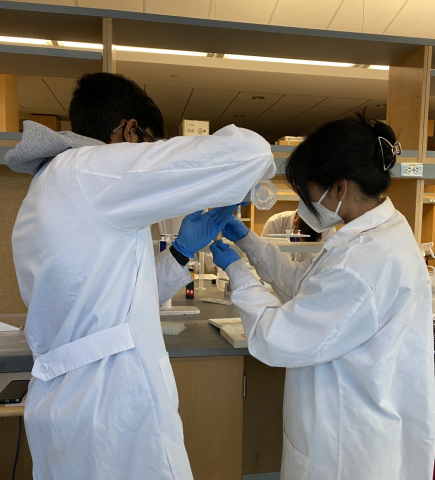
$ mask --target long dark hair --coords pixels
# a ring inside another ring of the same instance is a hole
[[[312,212],[317,216],[317,212],[309,197],[307,184],[312,181],[326,189],[338,180],[349,179],[357,183],[366,198],[377,197],[388,189],[392,180],[390,170],[396,161],[391,148],[381,137],[394,145],[397,137],[391,127],[384,123],[367,117],[364,110],[352,118],[337,120],[323,125],[312,133],[295,149],[286,162],[285,175],[287,181]]]

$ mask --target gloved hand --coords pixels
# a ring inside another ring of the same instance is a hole
[[[233,242],[237,242],[243,238],[248,234],[249,230],[242,221],[233,215],[232,215],[222,230],[223,236]]]
[[[219,242],[214,242],[210,245],[210,249],[213,255],[213,260],[215,264],[219,267],[224,270],[231,264],[235,262],[241,258],[234,250],[230,248],[230,245],[226,244],[221,240],[217,241]]]
[[[177,239],[173,243],[174,248],[185,256],[190,258],[194,257],[195,253],[210,243],[222,229],[235,209],[236,205],[215,208],[203,214],[201,210],[186,216],[182,222]]]

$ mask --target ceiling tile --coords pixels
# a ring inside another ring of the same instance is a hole
[[[61,103],[65,103],[69,104],[70,103],[72,98],[72,94],[69,92],[53,90],[53,94]]]
[[[253,121],[262,113],[260,112],[247,112],[249,111],[239,109],[239,110],[234,111],[226,110],[218,119],[223,120],[230,123],[240,122]],[[243,115],[243,118],[235,118],[239,115]]]
[[[239,92],[240,91],[220,90],[208,89],[194,88],[190,101],[197,100],[212,100],[226,102],[230,102],[235,99]]]
[[[386,118],[386,114],[387,106],[386,108],[387,101],[385,100],[381,100],[377,99],[379,100],[372,100],[367,103],[367,107],[366,111],[367,115],[373,117],[377,118],[380,114],[381,115]]]
[[[229,102],[210,101],[204,100],[195,99],[193,100],[191,99],[188,104],[186,108],[185,115],[189,115],[189,112],[196,112],[200,111],[202,116],[204,116],[204,112],[209,112],[210,118],[219,118],[219,117],[229,105]]]
[[[206,99],[195,98],[192,96],[189,100],[188,106],[203,109],[219,110],[220,109],[222,110],[228,107],[231,101],[210,100]]]
[[[391,35],[410,36],[424,38],[435,38],[435,30],[434,26],[435,12],[435,1],[431,0],[409,0],[388,28],[385,33]]]
[[[18,81],[18,90],[23,89],[44,90],[48,90],[47,86],[44,82],[41,77],[22,76],[18,76],[17,83]]]
[[[342,0],[281,0],[278,5],[272,19],[271,24],[296,27],[302,27],[318,29],[326,29],[329,23],[340,4]]]
[[[313,106],[318,104],[327,98],[327,97],[316,96],[300,95],[288,94],[278,101],[279,106],[280,104],[288,105],[298,105]]]
[[[121,1],[115,0],[77,0],[80,7],[93,8],[103,9],[120,10],[128,11],[137,12],[143,13],[143,0],[125,0]]]
[[[247,92],[241,91],[235,100],[238,102],[256,103],[260,104],[271,105],[278,101],[284,95],[274,93],[252,92]],[[254,100],[253,97],[257,97],[265,97],[261,100],[257,99]]]
[[[264,24],[268,24],[277,0],[215,0],[216,5],[215,10],[216,16],[211,18],[218,20],[238,22],[242,22]]]
[[[29,102],[37,102],[41,103],[46,101],[51,102],[56,102],[56,99],[48,88],[44,90],[40,90],[20,89],[18,92],[18,100],[25,108]]]
[[[307,111],[301,115],[295,118],[292,122],[300,123],[309,124],[313,123],[318,125],[325,122],[333,120],[346,111],[346,109],[340,108],[328,107],[324,107],[316,106]]]
[[[61,92],[67,92],[72,93],[72,92],[75,88],[76,84],[76,80],[72,79],[66,79],[56,78],[44,77],[45,82],[51,90]]]
[[[227,112],[238,114],[254,114],[259,115],[269,107],[269,105],[262,104],[258,102],[259,103],[249,102],[242,102],[234,101],[228,106]]]
[[[192,92],[192,88],[180,87],[165,86],[161,86],[147,85],[146,87],[146,91],[149,96],[154,99],[171,98],[182,98],[187,101]]]
[[[146,0],[146,13],[187,17],[204,18],[208,18],[209,9],[211,0],[168,0]]]
[[[22,110],[35,114],[42,114],[59,115],[64,116],[68,113],[56,102],[28,102]]]
[[[361,105],[369,100],[365,99],[345,98],[330,97],[320,103],[319,106],[324,107],[329,107],[346,108],[350,109],[355,108],[360,105]]]
[[[300,105],[293,106],[291,105],[281,105],[277,104],[272,106],[268,109],[262,114],[258,117],[257,122],[279,123],[283,123],[288,122],[301,114],[311,107]]]
[[[364,17],[363,11],[364,5],[364,0],[345,0],[337,12],[329,26],[329,30],[358,32],[362,32]]]
[[[364,33],[369,33],[382,34],[386,28],[402,6],[408,1],[406,0],[390,0],[386,1],[372,0],[365,0],[364,13]],[[404,31],[400,35],[406,35]]]
[[[219,119],[220,115],[222,114],[223,110],[215,111],[208,109],[202,109],[194,107],[188,106],[185,111],[183,115],[184,118],[192,120],[215,120]]]
[[[181,105],[158,105],[164,117],[181,117],[183,113],[185,105]]]

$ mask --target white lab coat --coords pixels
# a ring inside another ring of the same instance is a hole
[[[381,205],[346,225],[329,239],[320,255],[312,262],[294,263],[280,253],[277,247],[252,233],[237,243],[247,254],[251,264],[255,266],[261,278],[272,284],[281,302],[254,278],[242,261],[234,262],[227,270],[233,288],[232,301],[239,308],[251,354],[268,365],[287,368],[284,402],[284,445],[281,480],[432,480],[435,446],[434,438],[435,418],[431,287],[427,270],[408,223],[387,198]]]
[[[159,256],[156,267],[149,225],[201,209],[240,202],[251,186],[262,176],[274,176],[274,164],[269,145],[255,133],[229,126],[211,136],[178,138],[152,144],[116,144],[66,150],[37,172],[19,212],[13,233],[14,259],[21,293],[28,310],[25,333],[35,359],[25,411],[25,424],[33,460],[34,480],[191,480],[192,474],[183,442],[182,424],[177,411],[178,397],[175,382],[160,327],[159,306],[192,278],[186,268],[181,268],[167,251]]]
[[[263,229],[261,236],[266,238],[268,234],[285,234],[287,230],[293,229],[293,226],[297,212],[297,211],[286,211],[275,214],[268,219]],[[291,254],[291,258],[296,261],[301,262],[310,257],[313,261],[317,254],[299,252]],[[322,233],[320,241],[325,242],[334,234],[336,230],[335,228],[331,228]]]

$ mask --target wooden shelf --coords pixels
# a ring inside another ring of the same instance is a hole
[[[76,78],[85,72],[92,73],[102,71],[102,53],[93,51],[85,51],[51,47],[36,47],[13,45],[6,45],[0,44],[0,63],[2,73],[18,75],[43,76],[49,76],[63,78]]]
[[[195,18],[169,16],[110,10],[1,1],[0,30],[6,36],[43,38],[53,40],[66,40],[101,43],[102,34],[101,30],[102,18],[112,18],[117,44],[143,47],[186,50],[249,55],[368,64],[392,65],[426,45],[435,45],[435,40],[418,38],[289,27],[220,21]]]
[[[23,416],[24,414],[24,406],[13,406],[7,407],[1,404],[0,409],[0,418],[3,417],[8,417]]]

